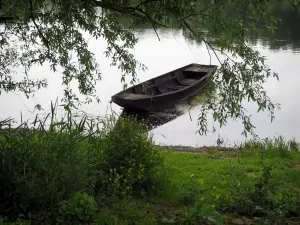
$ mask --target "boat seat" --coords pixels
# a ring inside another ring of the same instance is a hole
[[[127,92],[120,94],[120,97],[124,99],[134,100],[141,99],[148,97],[150,96],[142,94],[126,93]]]
[[[190,72],[206,72],[204,73],[210,72],[211,68],[206,66],[203,66],[196,65],[188,67],[184,69],[183,70],[183,71]]]
[[[188,86],[193,84],[197,82],[198,81],[200,80],[194,79],[183,79],[185,80],[181,80],[180,83],[183,85]]]
[[[176,91],[184,88],[187,86],[179,85],[170,85],[166,86],[158,87],[158,89],[161,94],[170,92],[171,91]]]
[[[186,87],[185,85],[169,85],[171,86],[166,86],[167,89],[172,90],[178,90],[182,89]]]

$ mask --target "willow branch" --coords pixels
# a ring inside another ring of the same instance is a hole
[[[203,38],[203,36],[201,36],[202,41],[209,46],[212,50],[214,54],[218,60],[221,65],[222,65],[222,63],[217,54],[214,47]],[[196,36],[196,35],[194,31],[187,22],[183,19],[183,22],[184,24],[187,28],[194,36],[195,38]]]
[[[216,2],[207,7],[200,11],[201,12],[199,13],[204,12],[211,8],[215,6],[219,3],[217,0]]]
[[[146,0],[142,2],[136,6],[135,7],[136,9],[146,4],[154,2],[158,2],[161,0]]]
[[[101,1],[94,1],[94,3],[96,7],[100,7],[104,9],[106,9],[117,12],[127,14],[144,19],[152,24],[156,25],[154,26],[166,27],[165,25],[153,19],[149,14],[142,10],[138,8],[132,7],[123,7],[118,5],[107,3],[105,3]]]
[[[50,48],[48,40],[47,40],[40,29],[35,20],[33,12],[33,4],[32,0],[30,0],[30,4],[31,18],[39,34],[39,35],[41,38],[45,46],[46,46],[48,50],[47,54],[49,57],[50,53]]]
[[[139,9],[134,9],[140,12],[146,16],[149,20],[156,34],[159,41],[160,41],[160,40],[159,36],[157,32],[156,25],[153,21],[154,21],[151,17],[150,15],[149,15],[145,12]]]
[[[0,23],[14,22],[17,18],[18,17],[12,17],[2,16],[4,17],[0,17]]]

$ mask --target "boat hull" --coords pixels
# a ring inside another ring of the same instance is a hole
[[[204,90],[209,81],[211,77],[214,73],[217,67],[214,67],[210,72],[204,75],[196,82],[179,90],[157,95],[149,96],[144,96],[133,98],[135,99],[129,98],[124,98],[120,93],[124,93],[126,90],[115,95],[112,97],[112,101],[118,105],[126,109],[137,110],[141,110],[152,111],[161,110],[165,108],[168,108],[177,103],[184,100],[189,97],[193,95],[197,92],[202,89]],[[160,77],[167,76],[171,75],[166,74]],[[156,79],[155,77],[149,81]],[[179,70],[181,69],[177,69],[177,71]],[[191,64],[194,65],[198,64]]]

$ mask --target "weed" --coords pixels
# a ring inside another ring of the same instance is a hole
[[[94,215],[97,209],[96,201],[95,201],[94,197],[91,196],[86,193],[75,193],[69,200],[65,200],[60,203],[59,209],[59,213],[58,222],[61,224],[79,224],[91,222]]]
[[[115,204],[113,208],[104,208],[98,213],[96,215],[94,219],[94,223],[92,224],[109,225],[121,224],[124,225],[152,225],[157,224],[157,221],[154,214],[150,212],[149,212],[144,208],[141,209],[139,208],[128,200],[123,200]]]
[[[107,166],[103,169],[107,175],[106,178],[106,190],[111,192],[114,195],[122,196],[135,194],[136,195],[142,195],[157,192],[162,190],[165,177],[164,174],[164,162],[159,150],[148,135],[147,130],[134,119],[125,118],[121,118],[117,127],[107,133],[104,138],[104,152],[103,152]]]
[[[248,141],[243,144],[242,144],[240,148],[245,152],[254,151],[259,152],[263,152],[266,154],[271,155],[278,154],[279,156],[287,158],[290,157],[290,149],[295,149],[296,151],[297,143],[294,141],[287,141],[281,136],[275,138],[274,139],[266,138],[262,140],[252,140]]]
[[[37,210],[48,210],[52,211],[58,202],[69,197],[74,192],[84,190],[88,187],[88,159],[86,156],[85,146],[81,144],[76,134],[67,134],[55,132],[30,132],[29,128],[24,127],[21,131],[12,130],[2,136],[0,140],[0,149],[1,153],[0,158],[0,183],[3,184],[0,188],[0,200],[1,202],[0,211],[9,217],[19,216],[20,215],[29,216],[28,213]]]
[[[295,141],[295,139],[288,141],[289,150],[294,151],[299,151],[300,150],[300,146],[298,142]]]
[[[215,207],[215,201],[220,196],[211,196],[216,193],[212,190],[216,188],[213,186],[206,187],[202,178],[197,180],[193,175],[190,178],[190,182],[186,186],[184,196],[184,202],[187,207],[186,211],[188,218],[190,224],[201,224],[201,222],[209,221],[214,222],[217,224],[222,224],[222,218],[220,214],[216,212]]]

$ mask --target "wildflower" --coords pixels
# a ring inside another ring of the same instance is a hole
[[[199,178],[199,183],[202,185],[204,182],[202,178],[200,180]]]

